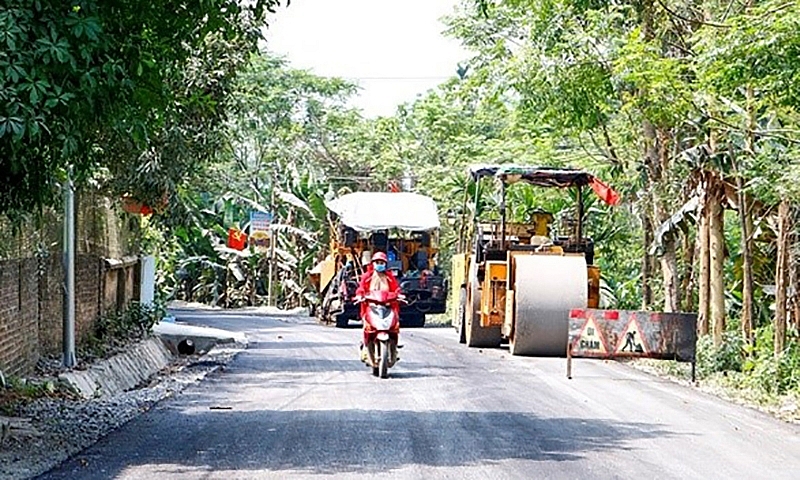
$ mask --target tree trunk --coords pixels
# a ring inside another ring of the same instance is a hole
[[[753,229],[750,200],[743,190],[743,182],[740,176],[737,176],[738,204],[738,210],[740,223],[742,240],[741,239],[743,273],[742,296],[741,329],[742,334],[745,341],[748,345],[752,345],[753,341],[754,319],[753,277],[752,268],[753,261],[752,254],[752,235]]]
[[[683,248],[685,269],[681,283],[681,290],[684,294],[683,299],[683,311],[688,312],[694,311],[694,273],[695,251],[695,244],[688,230],[685,230],[683,238]]]
[[[665,183],[664,178],[670,167],[669,145],[672,139],[672,132],[663,128],[657,128],[655,132],[655,142],[650,144],[652,149],[647,156],[650,164],[654,211],[657,224],[661,224],[669,219],[671,215],[670,203],[666,200],[673,197]],[[664,312],[676,312],[680,310],[680,299],[679,278],[677,256],[677,233],[671,232],[662,239],[664,253],[660,259],[664,297]]]
[[[790,270],[790,274],[789,289],[792,293],[789,298],[790,312],[789,324],[791,325],[795,332],[800,331],[800,296],[798,296],[798,292],[800,289],[800,285],[798,282],[800,279],[800,266],[797,261],[790,259],[790,265],[794,265]]]
[[[749,345],[753,345],[754,318],[753,277],[752,239],[753,233],[752,210],[750,199],[745,190],[744,180],[735,155],[731,151],[732,164],[736,175],[738,204],[738,210],[741,232],[742,266],[743,272],[742,295],[741,330],[745,342]],[[753,101],[754,95],[752,86],[748,86],[746,91],[748,116],[748,127],[745,142],[745,148],[747,155],[751,158],[755,158],[755,116],[753,112]]]
[[[647,253],[653,241],[653,226],[648,214],[645,210],[641,215],[643,224],[644,240],[644,254],[642,258],[642,310],[648,310],[652,304],[652,291],[651,280],[652,276],[651,257]]]
[[[652,303],[652,280],[654,268],[654,259],[647,253],[653,240],[654,230],[654,224],[658,219],[658,214],[650,215],[650,208],[655,208],[654,195],[651,194],[651,204],[644,206],[642,214],[645,229],[644,233],[645,239],[645,252],[642,265],[643,281],[643,309],[647,309]],[[642,121],[642,131],[644,156],[648,185],[651,191],[654,191],[654,186],[661,177],[658,161],[659,161],[657,147],[658,141],[655,126],[645,117]],[[653,6],[648,2],[643,2],[641,13],[641,26],[644,39],[647,43],[653,39],[653,27],[652,12]],[[639,95],[646,95],[643,91]]]
[[[776,288],[775,301],[774,334],[774,351],[776,356],[784,352],[786,341],[788,277],[790,249],[790,231],[791,227],[790,216],[790,208],[788,200],[783,199],[778,208],[777,257],[775,276],[775,284]]]
[[[798,261],[798,238],[796,234],[792,234],[792,243],[791,252],[788,259],[789,265],[789,284],[788,288],[791,293],[787,299],[789,312],[787,321],[797,335],[800,330],[800,295],[797,294],[800,293],[800,261]],[[796,218],[791,225],[794,227]]]
[[[680,295],[678,282],[679,282],[676,247],[676,240],[673,234],[665,236],[663,243],[664,247],[664,253],[661,259],[661,265],[664,293],[664,312],[676,312],[680,310]]]
[[[719,181],[715,179],[715,184],[712,190],[713,194],[710,199],[709,237],[710,251],[710,310],[714,344],[719,347],[722,343],[725,326],[724,278],[724,214],[719,193],[720,188],[716,183]]]
[[[709,325],[710,309],[710,217],[711,209],[709,200],[710,198],[707,183],[703,188],[701,203],[700,221],[698,234],[699,254],[699,276],[698,285],[699,289],[698,300],[698,335],[708,335],[710,331]]]

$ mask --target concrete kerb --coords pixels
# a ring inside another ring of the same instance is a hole
[[[169,365],[173,360],[173,355],[158,337],[151,337],[135,344],[125,351],[110,358],[94,363],[85,370],[73,370],[59,375],[59,379],[71,387],[84,398],[90,398],[117,394],[135,388],[151,376]]]
[[[220,353],[223,357],[232,355],[247,347],[247,337],[242,333],[217,329],[161,322],[153,328],[155,336],[137,343],[125,351],[110,358],[95,363],[85,370],[74,370],[59,375],[59,379],[85,398],[106,397],[136,388],[155,374],[173,363],[179,354],[177,346],[182,340],[189,339],[193,341],[196,354]]]
[[[240,332],[234,332],[213,328],[195,326],[183,324],[178,324],[170,322],[160,322],[153,327],[153,332],[162,339],[165,345],[174,355],[178,354],[178,345],[184,340],[190,340],[193,342],[195,353],[201,353],[208,352],[217,345],[240,345],[246,347],[247,343],[247,339],[244,333]]]

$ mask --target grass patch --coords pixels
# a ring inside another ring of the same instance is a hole
[[[160,304],[142,304],[138,302],[131,302],[125,310],[120,312],[116,311],[110,313],[99,318],[95,323],[93,332],[85,340],[81,346],[81,356],[93,358],[107,358],[113,355],[133,341],[141,340],[149,335],[154,325],[166,315],[166,308]]]
[[[447,327],[451,326],[451,317],[446,313],[444,314],[435,314],[426,316],[426,323],[425,323],[427,327]]]
[[[40,398],[74,398],[74,393],[67,389],[57,382],[51,379],[35,380],[30,380],[18,377],[8,377],[5,388],[0,388],[0,415],[5,416],[15,416],[20,406],[28,403]]]
[[[800,422],[800,346],[795,333],[791,334],[785,351],[778,355],[773,352],[773,335],[771,326],[757,330],[755,347],[746,346],[739,335],[733,331],[725,334],[723,343],[719,347],[713,346],[713,340],[708,336],[699,339],[697,345],[697,381],[701,390],[726,398],[737,403],[757,408],[770,413],[786,421]],[[691,365],[683,363],[642,359],[635,361],[633,365],[653,373],[680,381],[691,381]]]

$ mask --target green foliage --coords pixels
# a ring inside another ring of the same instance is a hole
[[[241,306],[263,302],[268,294],[269,255],[255,251],[233,252],[225,247],[229,227],[247,230],[250,210],[274,213],[275,250],[273,294],[282,305],[293,306],[304,303],[310,295],[305,273],[314,266],[329,238],[325,200],[341,191],[358,188],[362,178],[367,178],[373,164],[367,161],[352,161],[353,157],[368,158],[377,132],[355,112],[344,107],[344,100],[356,90],[353,85],[338,79],[322,78],[301,70],[289,68],[284,60],[262,52],[254,56],[249,67],[238,77],[230,102],[233,113],[226,122],[224,147],[216,151],[215,162],[200,169],[172,201],[168,213],[154,223],[163,230],[154,235],[153,245],[161,252],[160,264],[168,273],[158,280],[165,298],[185,299],[229,306]]]
[[[0,385],[0,416],[14,417],[19,415],[19,407],[22,405],[44,397],[73,396],[64,386],[49,379],[41,381],[35,381],[27,379],[21,377],[11,376],[4,385]]]
[[[578,167],[590,170],[623,194],[623,206],[609,209],[587,198],[586,231],[595,241],[605,307],[640,308],[644,260],[656,267],[651,276],[659,276],[659,259],[647,259],[643,237],[645,220],[656,228],[696,192],[699,171],[711,170],[733,185],[740,174],[747,193],[764,207],[755,222],[759,237],[754,254],[754,274],[758,285],[770,284],[774,271],[774,245],[767,213],[777,199],[799,195],[798,128],[795,69],[800,12],[795,4],[767,1],[744,7],[722,2],[641,2],[593,0],[465,0],[448,21],[448,32],[475,53],[450,79],[384,118],[366,119],[343,104],[356,86],[293,69],[284,61],[262,52],[235,83],[225,140],[216,161],[181,187],[164,224],[171,229],[162,244],[177,275],[170,281],[171,295],[235,305],[247,303],[254,289],[257,303],[263,293],[264,257],[231,255],[222,248],[226,229],[232,225],[245,228],[248,209],[272,210],[279,218],[277,260],[280,303],[292,307],[309,297],[303,276],[325,250],[328,227],[323,200],[351,190],[385,190],[386,182],[409,173],[417,179],[416,190],[434,198],[443,214],[460,212],[465,193],[471,198],[475,191],[463,177],[466,165],[481,163],[512,163]],[[740,334],[729,333],[720,349],[701,338],[699,356],[701,375],[745,376],[755,382],[776,376],[791,379],[792,353],[776,362],[766,351],[743,358]],[[731,319],[741,311],[741,236],[735,215],[726,218],[726,305]],[[521,220],[537,207],[570,216],[573,201],[561,193],[513,187],[509,192],[510,217]],[[769,323],[771,298],[758,287],[755,296],[759,327]],[[445,265],[459,234],[446,224],[442,230],[441,264]],[[497,205],[496,191],[483,191],[478,209],[482,215]],[[679,255],[676,270],[681,276],[697,265]],[[235,267],[248,269],[245,280],[230,280]],[[791,380],[781,381],[779,389],[794,388]],[[664,289],[649,279],[659,297]]]
[[[137,302],[131,302],[124,311],[113,311],[101,317],[95,322],[93,333],[88,343],[89,348],[98,356],[104,356],[109,352],[113,352],[115,348],[124,346],[132,340],[142,339],[149,335],[154,325],[160,321],[167,313],[162,303],[144,304]]]
[[[0,188],[0,213],[13,215],[56,202],[58,182],[69,169],[80,182],[93,178],[121,193],[129,190],[142,200],[153,203],[175,188],[171,186],[190,170],[192,156],[201,161],[218,146],[212,132],[224,116],[226,95],[232,78],[257,43],[267,10],[278,4],[278,0],[259,0],[245,4],[232,0],[219,0],[182,5],[176,12],[174,2],[164,1],[120,0],[112,1],[8,0],[0,14]]]
[[[786,350],[779,355],[774,354],[773,342],[774,334],[772,326],[769,325],[756,330],[755,346],[746,346],[741,336],[734,331],[726,332],[722,345],[715,347],[711,336],[705,336],[698,339],[697,350],[697,372],[700,379],[714,379],[721,376],[734,378],[729,384],[737,389],[747,389],[768,396],[784,395],[791,392],[800,393],[800,345],[797,341],[788,342]],[[790,332],[790,336],[796,336],[796,332]]]
[[[794,87],[800,79],[797,69],[790,67],[800,62],[800,5],[793,2],[785,2],[778,0],[759,1],[726,23],[729,28],[719,29],[702,29],[697,35],[698,61],[703,66],[701,79],[709,86],[728,96],[742,96],[741,86],[750,85],[758,89],[760,101],[774,105],[797,107],[800,103],[800,96]]]
[[[797,341],[789,342],[785,351],[776,356],[774,352],[774,332],[771,325],[757,330],[755,347],[750,349],[750,354],[743,366],[743,370],[746,374],[746,382],[748,386],[762,390],[770,394],[783,394],[791,391],[800,392],[800,345]],[[796,337],[796,331],[790,334]]]
[[[770,325],[773,299],[760,286],[774,284],[775,246],[770,207],[785,198],[798,198],[800,186],[797,69],[800,40],[800,8],[796,3],[773,0],[736,5],[726,2],[620,2],[569,0],[464,1],[459,12],[449,18],[449,32],[475,51],[461,89],[477,92],[477,102],[500,98],[510,119],[499,143],[509,145],[525,131],[531,144],[548,145],[548,164],[589,167],[624,193],[625,208],[600,213],[589,210],[587,229],[598,244],[598,262],[602,269],[602,304],[634,309],[639,307],[644,249],[640,219],[647,218],[656,228],[696,192],[697,174],[704,169],[718,172],[732,186],[741,175],[745,193],[758,204],[755,216],[756,239],[752,266],[756,285],[754,310],[759,328],[757,347],[744,359],[738,321],[742,300],[742,266],[740,221],[734,212],[726,216],[726,305],[730,330],[719,349],[707,337],[699,340],[698,365],[702,376],[729,375],[744,385],[772,394],[796,389],[796,339],[789,342],[788,351],[776,358],[772,353]],[[511,214],[518,218],[535,204],[564,208],[546,197],[512,194],[518,206]],[[694,266],[679,257],[676,270],[682,275]],[[524,155],[515,155],[512,160],[523,163]]]
[[[712,337],[707,335],[699,338],[697,344],[697,369],[698,375],[702,378],[718,372],[741,372],[743,364],[743,349],[744,345],[740,335],[735,332],[725,332],[723,342],[718,348],[714,346]]]

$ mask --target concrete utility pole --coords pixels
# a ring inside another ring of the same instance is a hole
[[[64,293],[63,302],[63,355],[62,362],[63,366],[70,368],[75,366],[76,362],[75,347],[75,224],[74,191],[70,173],[68,173],[64,186],[64,221],[63,244]]]

